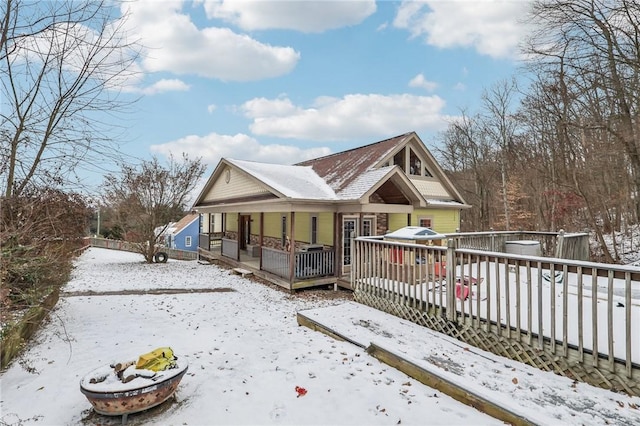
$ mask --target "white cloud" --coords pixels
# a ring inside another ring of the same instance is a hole
[[[211,104],[207,106],[207,111],[210,115],[211,114],[217,109],[217,106],[215,104]]]
[[[188,91],[190,87],[189,85],[178,79],[162,79],[140,91],[146,95],[152,95],[166,92],[171,91]]]
[[[182,12],[182,2],[170,1],[143,1],[123,3],[123,13],[131,14],[127,23],[129,30],[139,35],[141,42],[146,48],[142,55],[142,65],[145,70],[151,72],[166,71],[181,75],[189,74],[229,81],[251,81],[274,77],[286,74],[294,68],[300,58],[300,54],[290,47],[280,47],[262,43],[248,36],[235,33],[227,28],[208,27],[200,29],[192,22],[190,17]]]
[[[428,91],[432,91],[437,88],[438,84],[432,81],[426,80],[423,74],[421,73],[410,80],[409,85],[411,87],[422,88]]]
[[[167,156],[171,153],[178,158],[184,151],[192,158],[202,157],[204,163],[214,167],[221,158],[231,158],[279,164],[292,164],[309,159],[327,155],[331,153],[330,148],[323,147],[304,149],[295,146],[276,144],[262,145],[254,138],[245,134],[225,135],[211,133],[205,136],[191,135],[173,141],[158,145],[152,145],[149,150]]]
[[[308,33],[315,33],[347,26],[358,24],[376,11],[376,5],[375,0],[343,1],[249,1],[227,0],[202,0],[208,17],[220,19],[233,24],[244,30],[287,29]]]
[[[12,74],[25,77],[13,83],[17,92],[22,84],[35,85],[38,74],[34,70],[46,63],[46,69],[55,71],[59,64],[61,77],[67,82],[81,74],[110,90],[129,92],[144,78],[140,68],[135,61],[137,53],[134,43],[126,32],[120,31],[120,26],[126,26],[126,18],[114,19],[97,30],[88,26],[83,22],[76,22],[77,13],[70,22],[58,22],[49,26],[44,18],[32,28],[34,34],[14,37],[10,42],[6,53],[13,66]],[[61,83],[55,78],[41,80],[40,88],[47,84],[52,92],[56,91],[55,87]],[[33,6],[35,15],[49,16],[46,12],[38,11],[37,6]],[[44,94],[50,91],[43,89],[39,93]],[[84,11],[88,13],[94,9],[90,7]],[[95,91],[90,92],[95,96]]]
[[[466,86],[464,83],[460,82],[457,82],[453,87],[454,90],[458,91],[462,91],[466,90]]]
[[[487,0],[426,0],[421,2],[405,1],[400,6],[393,24],[397,27],[409,30],[414,37],[424,37],[428,44],[441,48],[468,47],[476,49],[478,53],[496,58],[516,56],[518,44],[527,30],[527,26],[520,22],[527,12],[530,2],[525,0],[513,1]]]
[[[243,104],[240,108],[248,118],[254,119],[250,127],[253,134],[307,140],[337,141],[363,137],[384,137],[409,131],[420,131],[439,130],[446,126],[446,118],[440,113],[446,103],[439,96],[417,96],[405,94],[394,95],[362,94],[351,94],[340,98],[322,97],[317,99],[311,107],[296,106],[288,99],[279,98],[272,100],[261,98],[251,100]]]

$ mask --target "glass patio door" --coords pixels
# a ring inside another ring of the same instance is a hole
[[[357,237],[358,223],[358,218],[352,217],[343,217],[342,236],[342,257],[343,273],[349,271],[352,260],[352,238]]]

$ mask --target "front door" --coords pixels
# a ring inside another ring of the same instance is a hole
[[[346,273],[350,271],[350,267],[352,260],[352,238],[357,237],[358,223],[358,217],[343,217],[342,236],[342,266],[343,264],[342,272]]]
[[[239,250],[246,250],[250,242],[251,228],[250,230],[251,216],[249,215],[240,215],[239,240]]]

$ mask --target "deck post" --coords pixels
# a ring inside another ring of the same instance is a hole
[[[556,258],[563,258],[564,250],[564,231],[565,230],[561,229],[558,234],[557,237],[555,255]]]
[[[455,256],[455,243],[452,239],[448,239],[447,243],[446,262],[446,296],[447,300],[446,307],[446,313],[448,321],[456,321],[455,278],[456,273]]]
[[[291,210],[290,215],[290,244],[289,251],[290,261],[289,268],[290,266],[289,274],[289,278],[290,286],[294,282],[295,278],[295,259],[296,261],[295,252],[295,212]]]

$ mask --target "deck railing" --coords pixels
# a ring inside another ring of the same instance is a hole
[[[430,247],[421,245],[396,243],[373,238],[359,238],[355,240],[352,284],[357,301],[402,317],[445,333],[486,350],[603,387],[640,395],[640,268],[467,249],[456,249],[452,240],[448,247]]]
[[[454,241],[456,248],[464,248],[498,252],[506,252],[506,246],[508,241],[518,241],[529,240],[539,242],[542,256],[586,261],[589,260],[589,235],[585,233],[566,233],[562,231],[556,233],[528,231],[490,231],[488,232],[459,233],[445,234],[447,238]]]

